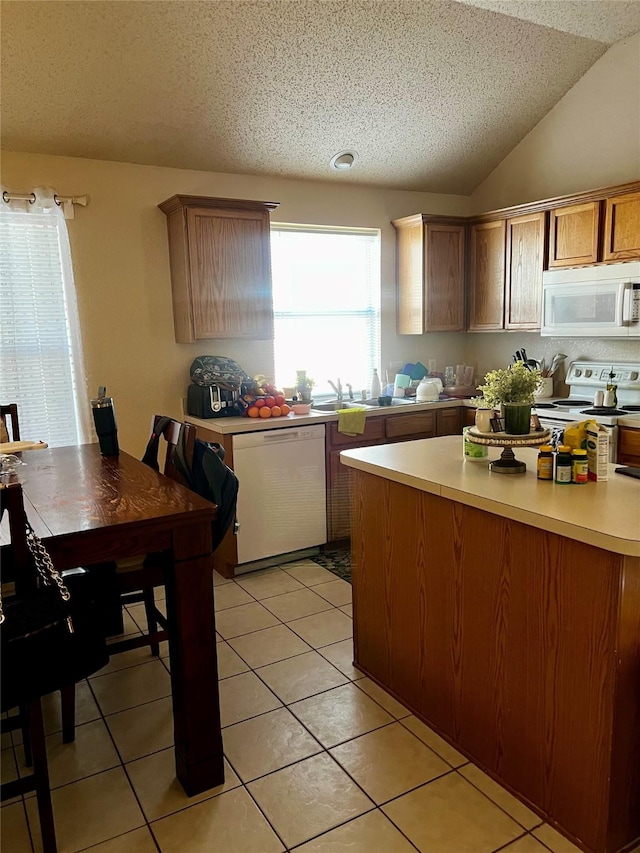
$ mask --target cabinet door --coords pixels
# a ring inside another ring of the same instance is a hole
[[[503,220],[471,225],[470,234],[469,273],[469,330],[478,331],[502,329],[504,324],[505,253],[506,224]]]
[[[428,223],[425,227],[424,249],[425,293],[425,331],[461,331],[464,327],[464,247],[465,227],[461,225]]]
[[[588,203],[568,206],[550,211],[548,268],[567,267],[598,263],[598,240],[601,202],[595,201]]]
[[[397,334],[421,334],[425,331],[424,324],[425,317],[423,263],[423,226],[421,217],[413,217],[409,222],[394,222],[396,229],[397,273]]]
[[[328,455],[328,479],[327,502],[328,541],[334,541],[350,537],[350,511],[349,468],[340,462],[340,450],[331,450]]]
[[[617,463],[638,466],[640,465],[640,429],[635,429],[624,427],[619,427],[618,432],[618,440]]]
[[[507,257],[506,282],[507,306],[505,321],[505,329],[539,329],[541,305],[543,265],[545,238],[545,212],[515,217],[507,221]]]
[[[464,407],[463,410],[464,413],[463,418],[463,426],[470,426],[475,425],[475,419],[476,409],[471,407]]]
[[[438,437],[452,435],[457,435],[462,433],[462,418],[461,416],[462,410],[460,406],[455,408],[437,410],[436,414],[437,418],[437,429],[436,433]]]
[[[273,335],[273,320],[271,290],[268,214],[257,211],[189,208],[187,213],[188,247],[190,270],[190,289],[193,335],[194,339],[232,338],[271,339]]]
[[[605,231],[603,261],[624,260],[640,258],[640,193],[629,193],[629,194],[608,198],[606,202]]]

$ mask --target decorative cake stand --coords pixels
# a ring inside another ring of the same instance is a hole
[[[541,445],[547,443],[551,435],[550,430],[541,430],[525,435],[514,435],[503,432],[495,433],[482,433],[473,425],[466,433],[468,440],[474,443],[495,447],[504,447],[500,458],[490,463],[489,467],[492,472],[506,474],[517,474],[526,472],[526,463],[515,459],[514,448]]]

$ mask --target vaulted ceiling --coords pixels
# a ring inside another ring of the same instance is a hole
[[[2,1],[2,146],[7,149],[235,173],[276,175],[313,180],[330,180],[438,192],[469,194],[615,41],[640,30],[640,3],[599,0],[255,0],[198,0],[31,2]],[[347,174],[330,171],[330,157],[344,148],[357,151],[355,167]]]

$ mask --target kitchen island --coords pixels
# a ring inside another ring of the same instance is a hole
[[[518,450],[517,456],[527,462],[527,474],[507,477],[489,472],[485,464],[462,461],[460,437],[447,437],[344,451],[341,460],[352,470],[352,555],[355,663],[470,758],[583,849],[595,853],[620,851],[640,835],[640,482],[610,472],[609,482],[567,487],[535,479],[536,450]]]

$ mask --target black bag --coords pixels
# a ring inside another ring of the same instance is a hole
[[[2,659],[1,678],[1,705],[2,711],[33,700],[87,677],[109,663],[105,638],[95,614],[95,602],[90,594],[84,599],[77,583],[72,597],[61,576],[54,568],[50,556],[27,521],[26,534],[32,565],[21,566],[19,571],[37,574],[38,580],[30,592],[6,597],[0,603],[0,646]]]
[[[216,549],[221,542],[235,517],[238,491],[238,481],[236,475],[224,462],[225,452],[223,446],[217,443],[209,443],[199,439],[195,440],[192,464],[188,464],[184,442],[184,432],[182,428],[174,452],[173,463],[191,490],[217,506],[217,518],[212,524],[212,550]],[[142,461],[159,472],[158,456],[159,440],[172,421],[169,417],[159,419],[147,445]]]
[[[190,377],[193,384],[201,386],[217,386],[231,390],[240,390],[241,385],[248,385],[254,387],[255,383],[236,361],[227,357],[217,356],[200,356],[193,361],[190,368]]]

